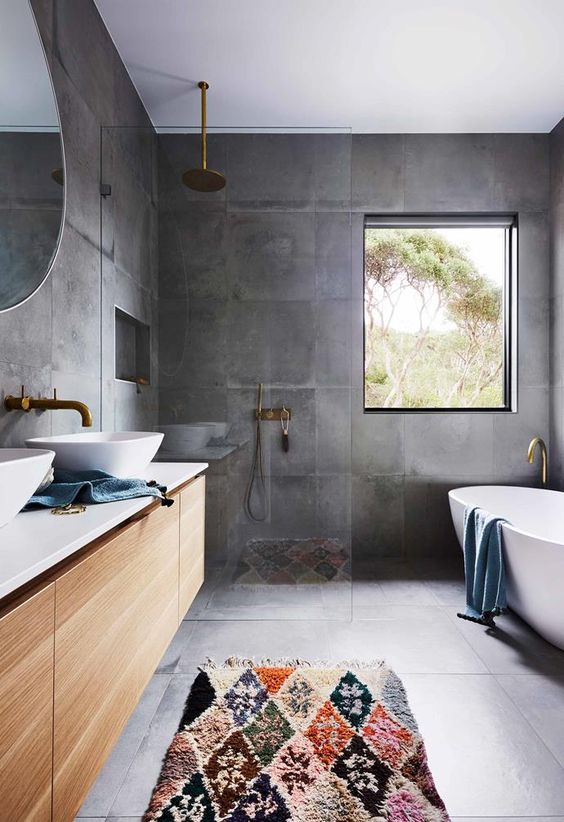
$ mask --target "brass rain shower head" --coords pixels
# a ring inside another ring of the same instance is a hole
[[[226,180],[223,174],[217,171],[207,168],[206,120],[206,92],[209,87],[208,82],[202,81],[198,85],[201,90],[201,167],[187,170],[182,176],[182,181],[189,188],[201,192],[213,192],[221,190],[226,185]]]

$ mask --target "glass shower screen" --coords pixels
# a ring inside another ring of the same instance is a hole
[[[351,267],[351,135],[348,129],[290,130],[208,129],[208,165],[226,176],[226,187],[216,192],[195,192],[183,184],[182,173],[200,163],[199,129],[107,128],[102,133],[102,180],[112,191],[102,200],[104,420],[105,429],[186,426],[190,429],[168,429],[159,460],[207,462],[206,523],[206,581],[186,618],[199,620],[228,619],[351,619],[351,358],[354,306]],[[117,248],[111,235],[123,201],[137,205],[128,208],[130,248]],[[130,339],[146,340],[132,362]],[[126,378],[142,370],[146,385]],[[127,267],[127,290],[120,285],[122,268]],[[206,428],[193,423],[224,423]],[[119,403],[126,394],[135,402]]]

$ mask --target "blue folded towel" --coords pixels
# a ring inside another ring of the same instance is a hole
[[[152,496],[161,499],[163,505],[172,505],[174,501],[166,497],[166,487],[140,479],[120,479],[100,470],[84,471],[67,471],[55,469],[54,481],[39,493],[33,495],[24,508],[24,511],[40,508],[53,508],[67,505],[74,502],[79,502],[87,504],[95,504],[147,496]]]
[[[502,613],[506,606],[505,578],[502,551],[502,525],[506,520],[491,515],[486,511],[477,507],[466,507],[464,518],[464,543],[463,547],[466,584],[466,609],[464,613],[458,613],[458,617],[494,627],[494,617]]]

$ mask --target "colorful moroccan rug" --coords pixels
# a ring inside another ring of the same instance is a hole
[[[349,553],[339,540],[328,538],[311,538],[307,539],[252,539],[248,541],[241,555],[232,580],[236,584],[267,584],[271,585],[292,584],[312,584],[351,581]]]
[[[449,818],[429,770],[425,748],[399,678],[383,662],[369,666],[345,664],[338,668],[286,661],[277,665],[232,659],[223,666],[205,665],[192,686],[179,730],[171,743],[144,822],[287,822],[446,822]]]

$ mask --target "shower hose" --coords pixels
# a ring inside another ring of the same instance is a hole
[[[248,484],[246,489],[244,507],[249,518],[253,521],[258,522],[262,522],[266,520],[268,515],[268,504],[264,471],[262,443],[261,425],[260,416],[257,414],[254,452]],[[252,499],[255,487],[263,497],[262,510],[255,510]]]

